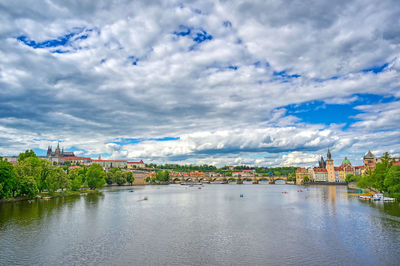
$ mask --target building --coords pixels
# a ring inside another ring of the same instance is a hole
[[[314,181],[317,182],[328,182],[328,170],[325,168],[313,168],[314,176]]]
[[[296,184],[301,184],[306,176],[307,177],[310,179],[310,178],[309,174],[308,169],[304,168],[298,168],[296,171]]]
[[[95,163],[101,165],[104,169],[115,168],[127,168],[127,161],[125,160],[103,160],[99,159],[101,160],[92,160],[92,163]]]
[[[64,149],[60,150],[59,143],[58,144],[54,152],[52,151],[52,147],[50,146],[48,146],[47,155],[47,157],[75,157],[74,152],[65,152]]]
[[[69,161],[72,163],[70,164],[80,165],[84,165],[88,166],[92,163],[92,159],[88,157],[78,157],[75,156],[71,157],[63,157],[65,164],[65,161]]]
[[[144,169],[146,167],[145,163],[141,160],[138,162],[127,162],[127,168],[130,169]]]
[[[328,182],[334,182],[336,181],[335,176],[334,161],[332,160],[330,151],[328,148],[327,157],[328,158],[325,163],[326,165],[325,169],[327,170],[328,174]]]
[[[325,163],[324,159],[322,155],[319,162],[318,161],[319,167],[320,168],[326,168],[326,161]],[[329,153],[329,148],[328,151]]]
[[[366,173],[375,171],[377,160],[374,154],[371,153],[371,151],[367,151],[369,152],[363,157],[365,171]]]
[[[14,165],[18,163],[18,156],[4,156],[3,158],[9,162]]]

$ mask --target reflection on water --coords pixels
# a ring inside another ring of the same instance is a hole
[[[304,264],[308,265],[339,264],[369,265],[374,264],[396,264],[400,255],[400,204],[363,201],[354,196],[348,194],[345,186],[314,186],[302,187],[275,184],[243,185],[230,184],[226,185],[206,185],[201,188],[177,185],[137,187],[133,187],[108,188],[102,193],[0,205],[0,265],[10,265],[101,264],[105,265],[116,264],[157,265],[161,264],[196,265],[227,265]]]

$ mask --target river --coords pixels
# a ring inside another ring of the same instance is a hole
[[[199,188],[179,185],[105,188],[102,193],[4,204],[0,204],[0,265],[217,265],[400,265],[400,203],[388,203],[363,201],[352,195],[347,194],[347,188],[343,186],[318,186],[300,187],[292,185],[245,185],[228,184],[224,185],[209,184]]]

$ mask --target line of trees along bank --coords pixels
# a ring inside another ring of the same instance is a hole
[[[54,166],[48,161],[43,159],[39,159],[33,151],[29,150],[19,155],[18,162],[15,166],[0,157],[0,199],[4,198],[27,197],[32,198],[43,192],[53,195],[57,190],[66,191],[79,191],[82,186],[87,187],[93,190],[103,187],[106,181],[107,174],[99,164],[93,164],[89,167],[81,166],[83,167],[68,170],[68,167],[64,168],[58,168]]]
[[[208,164],[200,165],[190,165],[168,164],[161,165],[153,164],[147,164],[146,167],[151,168],[157,170],[168,170],[180,172],[190,172],[194,171],[207,172],[214,172],[218,173],[225,174],[225,176],[231,176],[231,171],[255,170],[256,173],[266,174],[267,175],[271,175],[270,172],[275,176],[289,176],[296,173],[297,167],[270,167],[272,168],[264,167],[255,167],[255,168],[248,166],[242,165],[244,166],[236,166],[232,169],[228,166],[223,166],[225,167],[218,168],[212,165],[206,165]]]

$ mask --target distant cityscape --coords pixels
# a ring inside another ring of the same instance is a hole
[[[255,183],[263,179],[261,177],[276,175],[275,178],[265,178],[266,181],[273,182],[278,179],[288,182],[296,181],[297,185],[308,182],[325,184],[326,183],[346,184],[346,177],[350,174],[356,176],[363,176],[374,171],[379,160],[370,150],[363,157],[363,165],[354,166],[346,156],[339,166],[334,166],[334,162],[329,148],[325,160],[322,155],[318,163],[318,167],[311,166],[305,167],[291,167],[296,174],[291,177],[289,172],[282,174],[278,172],[271,172],[267,173],[257,172],[255,167],[241,166],[225,166],[222,171],[182,171],[170,170],[171,182],[200,181],[209,180],[225,182],[229,179],[236,180],[250,179]],[[46,156],[37,156],[41,159],[49,160],[55,166],[63,166],[68,165],[70,169],[76,168],[82,166],[89,166],[92,164],[100,164],[105,171],[114,168],[118,168],[126,170],[137,170],[136,176],[140,177],[135,180],[135,184],[146,184],[145,179],[153,176],[155,172],[154,166],[147,167],[143,160],[136,161],[122,160],[114,160],[102,159],[100,155],[96,160],[89,157],[77,156],[71,151],[65,151],[58,143],[54,151],[52,146],[48,146]],[[4,156],[5,159],[14,165],[18,163],[18,156]],[[393,158],[395,164],[400,164],[400,158]]]
[[[357,166],[353,166],[350,161],[346,156],[339,167],[335,167],[330,150],[328,148],[327,157],[325,161],[322,155],[318,163],[320,167],[312,167],[298,168],[296,171],[296,183],[300,184],[304,182],[336,183],[346,183],[346,176],[350,174],[356,176],[363,176],[374,171],[376,167],[376,164],[380,161],[370,150],[364,155],[363,160],[364,165]],[[400,164],[400,158],[393,158],[395,164]]]

